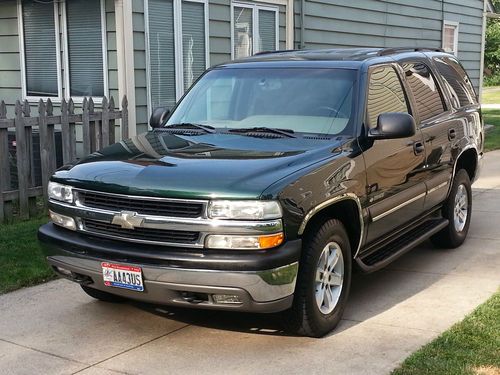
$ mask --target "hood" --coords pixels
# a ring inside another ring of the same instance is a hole
[[[225,198],[229,199],[248,198],[258,198],[268,186],[296,171],[311,165],[334,157],[342,139],[308,138],[258,138],[240,135],[222,134],[208,134],[192,136],[176,135],[159,130],[142,134],[130,139],[117,143],[92,154],[73,165],[69,165],[56,172],[52,179],[62,183],[67,183],[76,187],[122,194],[158,196],[177,198]]]

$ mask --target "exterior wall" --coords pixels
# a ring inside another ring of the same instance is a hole
[[[4,100],[8,105],[8,115],[12,117],[14,114],[14,106],[16,99],[20,99],[22,95],[21,88],[21,77],[19,45],[19,39],[17,13],[17,2],[14,0],[11,0],[0,3],[0,100]]]
[[[399,46],[422,47],[442,47],[443,20],[455,21],[459,22],[459,49],[458,57],[463,63],[477,89],[479,85],[479,74],[481,62],[481,41],[483,0],[421,0],[417,2],[410,0],[383,0],[379,1],[365,0],[306,0],[305,5],[304,38],[303,43],[307,49],[341,47],[395,47]],[[295,33],[296,49],[301,45],[300,21],[301,0],[295,0]]]
[[[133,24],[134,66],[134,74],[136,110],[137,134],[147,131],[149,118],[146,70],[146,40],[145,27],[144,0],[132,0],[132,20]]]

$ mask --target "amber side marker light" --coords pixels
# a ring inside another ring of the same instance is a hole
[[[261,249],[265,249],[272,248],[278,246],[283,243],[284,239],[284,237],[283,233],[278,233],[278,234],[259,236],[259,248]]]

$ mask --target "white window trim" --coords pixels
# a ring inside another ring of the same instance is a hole
[[[60,37],[59,18],[59,5],[57,1],[54,1],[55,38],[56,46],[56,60],[58,95],[54,97],[32,96],[27,95],[26,69],[24,41],[24,32],[22,0],[17,0],[17,13],[19,36],[20,65],[21,69],[21,83],[22,99],[31,102],[37,102],[41,99],[45,101],[49,99],[54,103],[61,102],[63,94],[60,54],[61,55]]]
[[[183,45],[182,36],[182,1],[204,4],[205,54],[205,68],[210,68],[209,25],[209,15],[208,0],[173,0],[174,34],[174,52],[176,99],[177,102],[185,93],[184,84]],[[152,113],[151,86],[150,56],[149,35],[149,2],[145,0],[144,5],[145,31],[146,57],[147,101],[148,113]]]
[[[262,51],[258,49],[259,35],[259,23],[258,10],[275,11],[276,38],[275,45],[276,50],[279,50],[279,7],[262,3],[254,3],[235,1],[231,1],[231,19],[230,17],[231,25],[231,59],[235,59],[234,49],[235,45],[234,34],[234,7],[236,7],[252,9],[252,22],[253,26],[252,35],[252,50],[254,54]]]
[[[61,2],[62,11],[61,12],[63,43],[64,48],[63,53],[64,79],[64,97],[67,101],[72,97],[74,103],[82,104],[84,97],[80,96],[71,96],[69,62],[69,50],[68,41],[67,24],[66,1]],[[106,21],[105,0],[100,0],[101,16],[101,35],[103,59],[103,72],[104,94],[109,99],[108,65],[107,56],[107,36]],[[102,96],[92,97],[95,104],[102,104]]]
[[[459,22],[453,21],[445,20],[443,21],[442,36],[442,47],[444,50],[445,46],[445,39],[444,41],[445,35],[445,30],[447,26],[453,27],[454,29],[454,40],[453,53],[456,57],[458,54],[458,49],[459,29]]]
[[[65,1],[54,1],[54,12],[56,43],[56,63],[58,84],[58,93],[57,97],[27,96],[26,70],[25,59],[23,18],[22,7],[22,0],[17,0],[17,8],[19,35],[19,44],[20,56],[22,100],[26,99],[29,102],[37,102],[41,99],[45,101],[49,99],[54,103],[60,103],[64,97],[67,101],[71,98],[70,94],[69,65],[66,9],[66,5]],[[107,46],[105,0],[100,0],[101,14],[102,41],[103,63],[104,95],[109,97],[108,79]],[[74,103],[82,103],[85,97],[73,97]],[[94,103],[98,104],[102,103],[102,97],[93,97]],[[61,36],[63,48],[61,62]],[[64,69],[64,74],[61,70]]]

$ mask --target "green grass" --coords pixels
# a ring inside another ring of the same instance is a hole
[[[482,97],[482,104],[500,104],[500,86],[494,86],[492,87],[487,87],[483,88]]]
[[[479,373],[492,374],[500,374],[500,292],[496,292],[488,301],[481,305],[461,322],[456,324],[450,329],[442,334],[436,339],[423,347],[405,360],[401,367],[395,370],[391,375],[405,375],[416,374],[420,375],[461,374],[475,374]],[[487,372],[480,372],[481,369],[487,369]]]
[[[490,151],[500,149],[500,110],[486,110],[486,109],[482,111],[483,115],[484,123],[487,124],[494,125],[494,128],[485,134],[485,138],[484,151]]]
[[[39,226],[47,222],[47,218],[40,218],[22,222],[16,222],[12,224],[0,225],[0,263],[1,267],[0,278],[0,294],[15,290],[22,287],[34,285],[54,278],[55,274],[47,264],[41,251],[38,243],[36,234]]]

